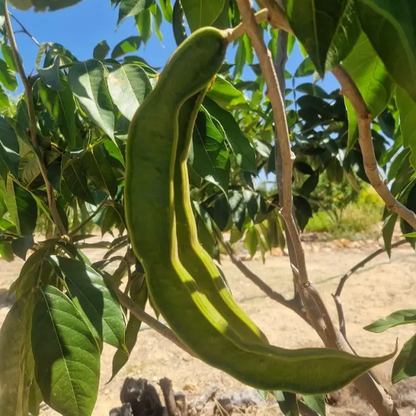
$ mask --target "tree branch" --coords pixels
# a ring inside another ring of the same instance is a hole
[[[134,317],[143,322],[167,339],[172,342],[177,346],[192,356],[195,357],[194,353],[185,346],[169,328],[148,314],[139,307],[135,302],[116,287],[111,285],[117,296],[121,305],[127,308]]]
[[[337,310],[338,314],[340,330],[344,337],[346,337],[345,320],[341,300],[341,294],[344,287],[349,277],[376,257],[386,251],[385,246],[375,251],[364,259],[351,268],[340,280],[336,291],[333,295]],[[407,240],[402,240],[392,244],[391,249],[396,248],[407,243]]]
[[[246,31],[257,54],[262,72],[265,79],[277,129],[282,158],[282,185],[283,197],[281,202],[282,210],[282,215],[287,225],[288,237],[292,239],[299,267],[297,269],[292,262],[291,267],[297,274],[298,290],[309,318],[318,334],[326,346],[343,350],[352,353],[353,351],[341,334],[335,327],[318,292],[310,281],[307,274],[305,256],[292,214],[292,196],[291,181],[293,157],[290,147],[285,110],[283,99],[269,53],[255,19],[250,0],[237,0],[238,5]],[[376,383],[369,373],[365,374],[357,379],[354,383],[367,401],[373,406],[380,416],[398,416],[399,414],[394,403],[388,394],[380,387]],[[273,3],[262,1],[270,5],[269,16],[269,21],[282,25],[281,29],[291,33],[290,26],[283,12],[275,1]],[[275,17],[271,14],[275,10]]]
[[[34,37],[14,15],[10,12],[9,13],[10,17],[21,27],[21,31],[18,32],[22,33],[26,34],[39,48],[40,44]],[[17,33],[16,31],[15,33]]]
[[[385,203],[387,208],[391,211],[397,214],[407,222],[416,230],[416,214],[407,208],[393,197],[386,183],[382,178],[378,170],[371,134],[371,124],[372,118],[368,108],[360,92],[352,79],[345,69],[340,64],[331,71],[341,85],[341,92],[350,102],[357,117],[359,133],[359,142],[363,157],[365,172],[372,186]]]
[[[30,138],[34,148],[37,158],[40,171],[46,187],[49,208],[53,219],[61,235],[65,235],[66,231],[61,218],[57,209],[53,188],[48,179],[47,174],[47,169],[45,165],[37,136],[37,132],[36,119],[33,101],[33,95],[32,88],[25,73],[20,57],[12,26],[10,20],[10,16],[7,5],[7,0],[4,4],[5,10],[5,26],[7,35],[9,39],[16,68],[21,78],[24,88],[27,104],[29,118]]]
[[[225,241],[220,231],[215,230],[217,240],[227,252],[232,262],[240,271],[246,277],[268,296],[270,298],[280,304],[290,309],[309,324],[310,324],[301,303],[295,299],[289,300],[285,299],[283,295],[275,291],[245,265],[235,252],[229,243]]]

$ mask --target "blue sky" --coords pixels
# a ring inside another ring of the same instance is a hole
[[[95,46],[102,40],[106,40],[111,48],[126,37],[138,34],[133,17],[126,19],[116,32],[118,9],[111,8],[109,0],[85,0],[75,6],[58,11],[46,13],[24,12],[11,9],[12,13],[17,17],[31,34],[40,42],[53,42],[62,44],[74,54],[80,61],[91,58]],[[175,48],[171,25],[165,22],[161,29],[164,36],[162,44],[155,34],[146,45],[142,45],[137,53],[148,61],[152,66],[162,66]],[[29,37],[22,33],[17,33],[16,37],[19,49],[22,56],[26,72],[34,71],[37,47]],[[288,63],[287,68],[292,74],[303,58],[296,46]],[[322,86],[330,91],[338,86],[330,75]],[[251,70],[244,72],[248,79],[251,77]],[[19,30],[18,24],[13,21],[14,30]],[[305,82],[307,79],[300,79],[299,82]]]

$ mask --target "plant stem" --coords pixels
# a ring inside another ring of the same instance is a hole
[[[341,294],[344,287],[349,277],[353,274],[359,269],[365,266],[367,263],[386,251],[385,246],[375,251],[364,259],[351,268],[340,280],[338,286],[334,295],[333,295],[337,310],[338,314],[340,330],[344,337],[346,337],[345,319],[342,306],[341,299]],[[396,248],[407,243],[407,240],[401,240],[391,245],[391,249]]]
[[[299,268],[291,263],[292,270],[297,274],[297,288],[309,318],[318,334],[326,346],[353,353],[352,349],[339,331],[335,327],[318,292],[310,281],[307,274],[305,256],[292,214],[292,191],[291,187],[293,155],[290,148],[289,137],[283,98],[271,59],[260,30],[257,25],[251,5],[250,0],[237,0],[238,5],[246,31],[257,54],[262,72],[266,82],[269,98],[272,106],[282,158],[282,187],[283,197],[280,203],[282,207],[282,215],[286,223],[288,233],[287,237],[292,240]],[[395,404],[385,390],[378,386],[368,372],[355,380],[354,384],[364,397],[374,408],[380,416],[395,416],[399,415]],[[276,1],[261,0],[269,6],[269,22],[276,28],[283,29],[289,33],[293,33],[283,11],[278,5]]]
[[[357,118],[359,133],[359,142],[363,158],[364,166],[366,174],[372,186],[385,203],[387,208],[392,212],[396,213],[413,227],[416,230],[416,214],[411,210],[406,207],[394,198],[389,189],[386,182],[382,179],[378,170],[371,133],[371,124],[372,118],[369,110],[360,92],[352,79],[346,70],[340,64],[331,71],[341,85],[341,92],[350,102],[356,114]]]
[[[103,200],[100,204],[92,214],[90,215],[74,229],[69,233],[69,237],[72,237],[79,231],[89,222],[94,218],[105,205],[111,205],[112,203],[112,201]]]
[[[45,184],[47,195],[49,208],[53,219],[61,235],[65,235],[66,231],[61,218],[57,209],[53,188],[48,179],[46,166],[44,162],[37,135],[36,117],[33,102],[33,93],[32,88],[25,73],[20,57],[12,26],[10,20],[10,16],[7,5],[7,0],[4,4],[5,10],[5,26],[7,35],[9,39],[16,68],[21,78],[24,88],[27,104],[29,119],[30,139],[37,157],[39,168]]]
[[[39,48],[40,44],[34,37],[14,15],[10,12],[9,13],[10,17],[21,27],[21,29],[20,33],[23,33],[26,34]],[[16,31],[15,33],[17,33]]]

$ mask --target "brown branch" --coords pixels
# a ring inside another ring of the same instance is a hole
[[[387,182],[383,181],[378,169],[371,133],[371,126],[372,118],[369,110],[361,94],[353,80],[345,69],[340,64],[331,71],[341,85],[341,92],[350,102],[356,114],[357,118],[359,134],[359,142],[363,158],[364,166],[366,174],[372,186],[385,203],[387,208],[392,212],[396,213],[413,227],[416,230],[416,214],[410,210],[394,198],[387,185]]]
[[[262,72],[266,82],[269,98],[272,106],[282,157],[282,185],[283,197],[281,202],[282,208],[282,215],[287,225],[288,237],[292,239],[298,262],[298,269],[292,262],[291,267],[297,274],[298,289],[309,318],[318,334],[326,346],[353,353],[353,351],[341,334],[335,327],[318,292],[313,286],[308,277],[304,252],[292,213],[292,206],[291,179],[293,158],[290,147],[286,117],[283,99],[277,80],[276,74],[260,30],[256,23],[250,0],[237,0],[238,5],[246,31],[257,54]],[[364,374],[353,382],[364,397],[374,408],[380,416],[395,416],[399,414],[395,405],[390,396],[380,387],[376,383],[369,373]],[[269,13],[269,21],[278,24],[282,24],[281,28],[290,33],[290,26],[284,13],[277,5],[267,2],[270,6]],[[275,10],[275,18],[272,17],[273,10]]]
[[[120,304],[128,309],[132,315],[136,317],[139,320],[143,322],[167,339],[186,352],[192,356],[195,357],[194,353],[187,348],[177,337],[172,330],[148,314],[139,307],[135,302],[116,287],[112,286],[112,288],[115,292],[119,300]]]
[[[282,295],[274,290],[268,285],[257,275],[248,268],[235,252],[229,243],[225,241],[220,231],[215,229],[217,241],[227,252],[232,262],[240,271],[246,277],[268,296],[269,298],[290,309],[294,312],[309,324],[310,324],[301,303],[294,299],[288,300]]]
[[[340,280],[336,291],[333,295],[337,310],[338,314],[340,330],[344,337],[346,337],[345,320],[341,300],[341,294],[344,287],[349,277],[376,257],[386,251],[385,246],[375,251],[364,259],[351,268],[348,272],[344,274]],[[407,240],[402,240],[392,244],[391,249],[396,248],[407,243]]]
[[[61,235],[66,235],[66,230],[61,218],[57,209],[53,188],[47,177],[47,169],[43,159],[37,136],[36,116],[34,108],[32,88],[25,73],[19,53],[10,19],[10,16],[7,5],[7,0],[4,4],[5,10],[5,26],[7,35],[9,39],[16,68],[21,78],[24,88],[27,104],[29,118],[30,138],[34,148],[37,158],[40,171],[46,187],[49,208],[53,219]]]

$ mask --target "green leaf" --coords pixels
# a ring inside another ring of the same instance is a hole
[[[407,378],[416,376],[416,335],[413,335],[404,345],[402,349],[393,364],[392,376],[391,378],[393,383],[396,383]]]
[[[59,91],[56,91],[49,88],[42,82],[39,83],[38,88],[40,97],[52,118],[56,120],[62,134],[64,136],[70,150],[82,148],[83,144],[82,136],[76,133],[76,128],[75,115],[76,108],[73,95],[66,78],[62,73],[60,76],[60,81],[63,89]]]
[[[90,203],[95,204],[94,198],[89,188],[87,183],[87,179],[85,171],[85,167],[80,159],[73,159],[64,170],[64,179],[66,184],[71,192],[75,195],[82,200]]]
[[[0,110],[4,109],[8,109],[10,106],[10,104],[8,96],[1,85],[0,86]]]
[[[209,114],[201,111],[197,117],[193,134],[192,148],[193,154],[193,161],[192,166],[197,174],[206,180],[220,187],[224,193],[226,192],[228,185],[230,167],[228,153],[225,143],[225,139],[220,132],[215,126]]]
[[[24,260],[26,260],[26,255],[28,250],[32,248],[34,241],[33,235],[28,235],[23,237],[15,239],[12,242],[12,247],[14,254]]]
[[[0,2],[0,29],[4,29],[3,28],[5,21],[5,2],[3,0],[1,1]],[[166,0],[169,1],[170,3],[170,0]]]
[[[20,158],[19,151],[19,143],[13,127],[9,124],[5,118],[0,117],[0,174],[6,181],[8,172],[10,170],[16,179],[18,176],[18,171]]]
[[[163,18],[161,10],[159,6],[156,3],[149,8],[149,9],[152,14],[154,17],[154,23],[155,31],[157,35],[160,42],[162,42],[163,38],[163,35],[160,29],[163,22]]]
[[[243,93],[236,88],[222,76],[218,75],[215,79],[214,83],[207,93],[207,97],[213,100],[222,107],[226,109],[231,109],[240,106],[246,106],[247,102],[245,97]]]
[[[93,51],[93,58],[98,60],[102,60],[106,57],[110,50],[110,48],[106,40],[103,40],[96,45]]]
[[[10,262],[14,260],[14,256],[13,251],[11,245],[11,243],[7,242],[1,242],[0,245],[0,257],[5,260],[5,261]]]
[[[112,368],[112,375],[110,381],[114,378],[127,362],[130,355],[136,343],[138,334],[141,326],[141,321],[137,319],[134,315],[130,313],[129,319],[126,327],[125,336],[128,354],[122,349],[118,349],[113,357]],[[148,292],[145,280],[143,275],[137,275],[132,282],[130,293],[130,298],[144,311],[148,298]]]
[[[259,241],[258,237],[257,230],[254,226],[248,228],[246,234],[245,238],[244,243],[245,248],[247,249],[252,259],[256,252],[258,247]]]
[[[373,118],[377,117],[384,109],[387,105],[391,97],[394,87],[393,83],[377,53],[371,45],[367,36],[363,32],[352,51],[344,61],[344,66],[354,81],[365,101]],[[355,113],[349,101],[345,99],[348,115],[349,130],[348,133],[348,151],[352,149],[358,137],[358,126]]]
[[[325,0],[317,2],[312,0],[286,0],[286,11],[290,25],[299,41],[302,43],[321,77],[323,77],[325,72],[325,66],[327,55],[342,19],[348,0]]]
[[[398,86],[396,86],[396,101],[400,116],[400,129],[402,134],[404,147],[411,149],[410,161],[413,167],[416,168],[416,103],[405,90]]]
[[[235,56],[234,65],[235,63],[234,70],[234,78],[237,78],[241,76],[244,66],[246,62],[246,51],[244,43],[242,38],[239,38],[237,41],[238,44]]]
[[[146,44],[150,38],[152,34],[152,15],[149,9],[147,9],[135,16],[136,25],[137,27],[142,41]]]
[[[13,70],[12,71],[4,60],[0,59],[0,83],[2,83],[6,89],[13,91],[17,89],[18,84],[17,79]]]
[[[160,7],[162,11],[164,17],[167,22],[172,23],[172,15],[173,13],[171,0],[159,0]]]
[[[366,330],[372,332],[378,333],[383,332],[393,327],[406,324],[412,324],[416,323],[416,309],[405,309],[394,312],[386,317],[381,318],[369,325],[363,328]]]
[[[187,34],[185,29],[184,16],[183,8],[182,8],[180,0],[175,0],[172,17],[172,27],[175,40],[178,47],[187,37]]]
[[[107,155],[103,143],[101,143],[89,149],[82,157],[82,161],[87,175],[97,188],[107,192],[110,196],[114,198],[117,192],[117,180],[111,167],[108,163]]]
[[[192,32],[202,27],[209,26],[217,19],[224,7],[224,0],[212,0],[208,1],[196,0],[180,0],[187,20],[190,28]]]
[[[314,65],[309,57],[306,57],[301,63],[296,70],[294,74],[294,77],[303,77],[312,75],[315,71]]]
[[[47,86],[53,90],[60,91],[64,89],[64,87],[60,79],[60,57],[56,56],[51,66],[41,69],[40,67],[38,70],[40,77]]]
[[[107,81],[110,94],[114,102],[122,114],[130,121],[131,121],[137,109],[151,91],[152,89],[149,79],[145,71],[140,66],[131,64],[125,64],[110,72]]]
[[[33,294],[30,295],[17,300],[8,313],[0,329],[0,414],[5,415],[15,415],[22,416],[28,414],[28,387],[33,375],[29,363],[31,342],[30,341],[30,330],[32,313],[34,302]]]
[[[284,416],[299,416],[299,411],[298,402],[296,396],[296,394],[288,392],[278,391],[274,391],[273,393],[280,408]]]
[[[341,19],[336,29],[335,35],[333,37],[332,42],[327,55],[326,68],[326,72],[332,69],[346,58],[356,43],[361,33],[361,28],[355,6],[355,0],[348,0]]]
[[[207,98],[206,98],[203,103],[205,107],[209,112],[222,126],[226,134],[237,163],[241,168],[250,173],[257,174],[257,169],[255,155],[255,151],[248,138],[244,135],[232,114],[222,108],[215,102]]]
[[[153,4],[154,4],[154,0],[121,0],[119,7],[119,12],[117,24],[117,29],[123,21],[128,17],[137,15],[145,10]]]
[[[105,342],[117,348],[124,346],[125,339],[124,336],[124,321],[121,309],[116,296],[113,292],[106,284],[102,276],[90,266],[80,261],[62,257],[56,257],[60,268],[65,276],[65,281],[67,285],[72,299],[76,299],[88,319],[91,323],[97,336]]]
[[[15,72],[17,72],[16,66],[15,66],[13,53],[12,49],[7,43],[3,43],[1,46],[1,50],[3,57],[5,60],[10,69],[14,71]],[[21,61],[21,57],[19,55],[19,57]]]
[[[303,395],[303,400],[308,407],[315,412],[320,416],[326,416],[325,400],[324,396],[317,395],[319,396],[315,396]]]
[[[356,6],[361,24],[363,29],[369,38],[374,48],[386,67],[389,73],[396,83],[406,90],[412,98],[416,101],[416,10],[413,0],[402,0],[398,3],[387,0],[356,0]]]
[[[70,69],[68,75],[69,86],[79,102],[82,108],[87,114],[110,138],[114,139],[114,127],[115,121],[113,105],[108,90],[106,82],[107,71],[99,60],[89,60],[84,62],[76,62]]]
[[[111,55],[112,59],[116,59],[126,54],[137,51],[140,47],[142,40],[143,39],[139,36],[131,36],[118,43],[114,48]]]
[[[11,0],[10,3],[13,7],[22,10],[29,10],[32,6],[36,12],[43,11],[41,12],[48,11],[54,11],[69,7],[74,5],[78,3],[83,0]]]
[[[37,204],[31,193],[26,190],[22,187],[16,184],[15,185],[15,195],[19,220],[20,231],[22,236],[29,235],[33,233],[35,229],[36,225],[37,217]]]
[[[36,379],[42,393],[45,402],[54,410],[67,416],[88,416],[92,413],[98,393],[100,370],[100,350],[87,325],[69,298],[53,286],[46,286],[37,291],[37,299],[33,315],[32,328],[32,347],[36,365],[35,367]]]

